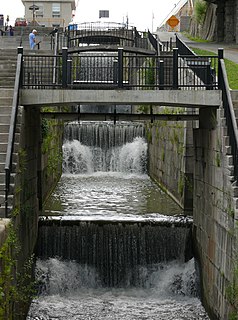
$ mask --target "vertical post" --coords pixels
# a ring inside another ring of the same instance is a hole
[[[206,90],[212,90],[212,75],[211,73],[212,71],[210,62],[208,62],[206,66]]]
[[[173,89],[178,89],[178,48],[174,48],[173,51]]]
[[[118,60],[116,59],[114,60],[113,61],[113,83],[116,84],[117,84],[118,78]]]
[[[160,60],[159,65],[160,66],[159,69],[159,88],[160,90],[164,90],[164,61],[162,60]]]
[[[71,84],[72,78],[72,61],[73,60],[69,59],[67,61],[67,84]]]
[[[221,81],[221,67],[220,60],[223,59],[224,59],[224,52],[223,48],[219,48],[218,51],[218,87],[220,90],[222,86]]]
[[[62,48],[62,88],[67,88],[67,67],[68,53],[68,49],[69,48],[66,47]]]
[[[18,47],[17,50],[17,54],[21,54],[22,55],[21,60],[21,65],[20,80],[20,87],[22,87],[23,83],[23,47]]]
[[[172,37],[170,37],[170,43],[169,47],[171,48],[169,48],[171,52],[173,48],[173,43],[172,45],[173,41],[172,43]]]
[[[121,88],[123,87],[123,48],[118,48],[118,87]]]

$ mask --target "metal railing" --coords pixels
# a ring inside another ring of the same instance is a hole
[[[206,89],[213,89],[214,85],[213,84],[217,82],[216,77],[218,70],[218,60],[216,55],[215,59],[213,56],[207,55],[199,56],[195,53],[179,38],[177,34],[176,35],[176,47],[178,50],[178,55],[180,56],[180,60],[182,59],[184,62],[193,73],[196,78],[198,78],[202,80],[205,85],[206,83]]]
[[[220,68],[219,75],[219,87],[222,91],[222,97],[223,103],[224,113],[226,120],[227,127],[229,139],[229,143],[231,147],[231,153],[233,160],[234,171],[233,174],[234,178],[234,182],[238,185],[238,132],[236,119],[233,106],[230,90],[224,61],[222,51],[220,51],[219,70]]]
[[[16,128],[18,111],[19,91],[20,85],[21,87],[22,73],[23,50],[23,48],[18,48],[18,51],[17,64],[15,82],[11,116],[8,140],[6,159],[5,168],[5,217],[9,216],[8,215],[8,199],[10,188],[10,184],[12,169],[12,161],[14,149],[15,137]]]
[[[103,22],[104,23],[96,22],[92,23],[73,24],[69,26],[67,31],[68,39],[67,48],[78,48],[88,46],[93,46],[93,47],[107,44],[128,47],[134,47],[139,48],[148,49],[148,38],[147,33],[137,31],[135,27],[124,24],[108,22],[109,23]]]
[[[222,99],[223,103],[224,113],[226,120],[230,146],[231,146],[231,153],[233,160],[234,172],[233,170],[234,181],[237,186],[238,182],[238,132],[236,118],[234,111],[232,100],[230,92],[229,84],[226,71],[225,64],[223,57],[223,49],[218,49],[218,59],[212,59],[212,57],[205,56],[201,57],[202,60],[198,63],[202,64],[207,65],[208,72],[207,73],[207,77],[210,77],[209,82],[210,80],[214,81],[215,77],[217,77],[217,83],[218,89],[222,90]],[[183,56],[192,57],[192,61],[197,61],[198,56],[176,35],[176,45],[178,48],[179,54]],[[204,74],[199,76],[204,79]],[[194,70],[193,64],[190,68]],[[209,90],[213,87],[208,87]],[[196,75],[199,73],[195,71]],[[211,72],[209,74],[209,68]]]
[[[62,48],[62,55],[24,55],[23,74],[23,79],[22,88],[42,89],[47,88],[70,88],[105,89],[105,88],[136,89],[218,89],[217,76],[217,66],[211,71],[211,65],[218,66],[218,56],[207,56],[205,60],[203,57],[179,56],[178,49],[173,49],[173,55],[156,55],[134,54],[126,52],[120,47],[117,52],[79,53],[74,55],[68,53],[68,48]]]

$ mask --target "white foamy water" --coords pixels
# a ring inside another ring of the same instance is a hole
[[[146,219],[150,220],[166,219],[163,215],[179,215],[183,212],[146,174],[147,142],[142,138],[144,130],[141,126],[98,124],[94,127],[90,124],[82,125],[80,129],[78,124],[67,125],[65,137],[67,139],[63,147],[64,158],[63,167],[63,175],[45,210],[45,215],[56,215],[58,219],[93,220],[115,220],[119,222],[124,219]],[[177,261],[153,265],[139,266],[135,270],[138,276],[134,282],[133,287],[129,284],[123,288],[109,288],[101,283],[100,276],[96,273],[94,268],[71,261],[65,261],[55,258],[37,261],[36,275],[39,282],[39,295],[31,304],[27,320],[93,320],[187,320],[205,320],[209,319],[198,297],[197,285],[198,281],[194,266],[194,260],[184,263]],[[128,278],[133,277],[132,271]]]
[[[45,320],[56,319],[61,320],[92,319],[99,320],[104,319],[119,320],[151,320],[155,319],[164,320],[190,320],[209,319],[206,314],[198,298],[195,297],[196,291],[196,279],[193,259],[188,262],[183,264],[176,262],[154,266],[152,272],[142,269],[141,274],[147,281],[147,288],[109,289],[100,287],[100,281],[94,271],[86,266],[81,266],[74,262],[67,262],[56,259],[50,259],[46,261],[37,261],[37,272],[41,285],[41,294],[38,299],[34,300],[32,304],[28,315],[27,320]]]

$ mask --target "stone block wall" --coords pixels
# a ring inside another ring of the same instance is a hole
[[[149,166],[148,167],[149,174],[174,200],[188,211],[192,210],[193,169],[193,147],[192,124],[191,122],[156,121],[152,124],[147,125],[146,131],[147,133]],[[173,112],[171,107],[169,112]]]
[[[194,130],[194,197],[193,202],[194,236],[195,252],[201,267],[201,278],[203,302],[212,319],[221,319],[225,320],[232,319],[232,315],[237,315],[238,300],[237,281],[235,275],[238,266],[237,253],[237,226],[236,217],[237,213],[236,204],[237,188],[233,184],[233,170],[232,161],[225,123],[223,116],[223,109],[217,111],[217,129],[208,129],[200,128]]]
[[[0,265],[1,278],[0,295],[0,319],[25,319],[32,296],[32,286],[31,277],[33,265],[33,255],[38,234],[38,218],[41,211],[41,205],[43,201],[48,195],[56,184],[61,174],[61,159],[59,156],[62,145],[62,126],[52,125],[48,126],[48,132],[44,139],[42,139],[42,125],[39,107],[20,108],[18,119],[17,132],[16,137],[17,141],[14,159],[15,175],[15,183],[14,187],[13,207],[10,217],[1,222],[0,227],[0,250],[1,254]],[[46,138],[45,152],[42,156],[43,143]]]

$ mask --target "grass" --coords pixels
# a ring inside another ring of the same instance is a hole
[[[234,62],[227,59],[224,59],[227,73],[229,85],[231,89],[236,90],[238,90],[238,81],[237,77],[238,71],[238,64],[237,64]],[[217,55],[213,52],[212,52],[196,48],[190,48],[198,55]]]

